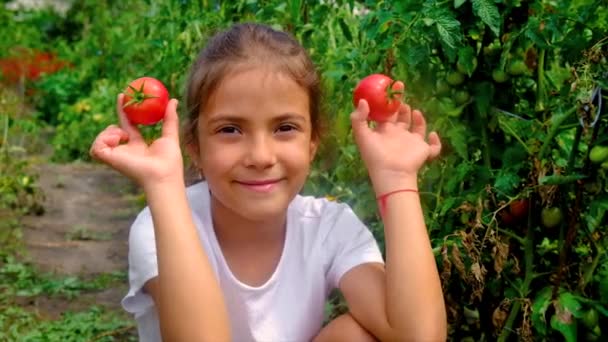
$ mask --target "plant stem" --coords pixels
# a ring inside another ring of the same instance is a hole
[[[567,111],[567,112],[561,115],[553,116],[552,125],[548,133],[543,142],[543,144],[539,152],[539,159],[542,160],[545,156],[549,148],[550,144],[559,131],[562,124],[568,117],[576,111],[576,106]]]
[[[572,173],[573,171],[575,161],[583,130],[582,126],[578,125],[576,130],[575,137],[570,153],[566,170],[567,170],[568,173]]]
[[[582,294],[586,286],[592,279],[593,274],[599,263],[600,258],[606,253],[604,248],[605,242],[599,244],[594,240],[591,232],[589,228],[583,225],[588,237],[595,250],[595,255],[590,266],[585,271],[581,280],[579,284],[579,289]],[[595,232],[603,221],[606,213],[602,211],[601,216],[597,218],[597,224],[594,225],[593,230]]]
[[[8,132],[9,120],[9,116],[7,112],[5,116],[4,128],[2,144],[2,147],[3,151],[7,151],[8,149]]]
[[[524,238],[521,237],[510,231],[502,229],[498,227],[494,228],[499,232],[510,237],[514,239],[518,242],[523,245],[525,245],[526,242]]]
[[[483,157],[484,165],[488,170],[491,169],[491,161],[490,144],[487,131],[487,125],[482,124],[481,127],[482,139],[483,153]],[[481,122],[485,123],[486,119],[487,113],[483,113],[479,112],[478,116],[481,120]]]
[[[546,50],[542,48],[539,53],[538,60],[538,74],[536,98],[535,110],[538,112],[545,111],[545,83],[544,66]]]
[[[532,225],[532,213],[535,212],[532,207],[528,214],[528,228],[526,234],[524,249],[524,255],[525,271],[524,282],[518,292],[523,296],[527,296],[532,280],[534,277],[533,267],[534,257],[534,243],[533,239],[534,237]],[[521,306],[521,301],[519,300],[514,302],[508,317],[498,339],[499,342],[506,342],[512,330],[512,327],[519,313]]]

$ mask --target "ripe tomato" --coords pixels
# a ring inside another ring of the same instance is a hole
[[[508,210],[504,209],[498,213],[499,215],[500,220],[504,225],[509,226],[510,226],[516,223],[517,220]]]
[[[370,110],[369,115],[370,119],[378,122],[385,121],[391,116],[396,113],[401,103],[401,96],[405,87],[402,82],[396,82],[386,75],[378,74],[372,74],[362,79],[357,85],[354,91],[353,98],[354,105],[357,106],[361,99],[365,99],[369,105]]]
[[[518,220],[522,220],[526,218],[527,218],[529,207],[529,203],[527,199],[518,199],[520,200],[515,200],[510,203],[509,209],[511,214]]]
[[[132,124],[136,124],[151,125],[156,123],[164,117],[166,107],[169,100],[169,95],[167,90],[163,83],[156,79],[151,77],[141,77],[131,82],[124,91],[123,109],[129,120]]]

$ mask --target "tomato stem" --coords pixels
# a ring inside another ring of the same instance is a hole
[[[143,81],[139,89],[137,89],[131,85],[128,85],[128,88],[130,88],[132,92],[132,94],[127,94],[132,98],[128,102],[123,105],[123,109],[131,105],[136,104],[140,104],[144,102],[145,100],[153,98],[158,98],[158,96],[149,95],[144,92],[144,89],[145,81]]]

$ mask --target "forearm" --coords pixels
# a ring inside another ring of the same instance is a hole
[[[387,197],[384,202],[383,222],[385,231],[387,292],[387,314],[389,322],[395,333],[403,337],[408,336],[417,340],[444,340],[447,328],[445,308],[441,285],[435,261],[426,227],[418,192],[398,192]],[[416,179],[404,182],[401,186],[392,188],[393,191],[402,188],[416,189]],[[383,189],[378,195],[386,193],[389,189]]]
[[[183,182],[178,181],[173,184],[157,185],[146,189],[147,200],[153,217],[156,241],[159,276],[159,301],[157,305],[163,339],[170,341],[230,341],[229,320],[222,293],[210,263],[201,245],[192,217]]]

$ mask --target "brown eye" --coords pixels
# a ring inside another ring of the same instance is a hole
[[[297,127],[293,125],[289,124],[283,124],[279,126],[277,130],[279,133],[283,133],[290,132],[298,129],[297,128]]]
[[[222,134],[234,134],[239,133],[239,131],[237,127],[233,126],[226,126],[219,128],[217,131],[217,133]]]

